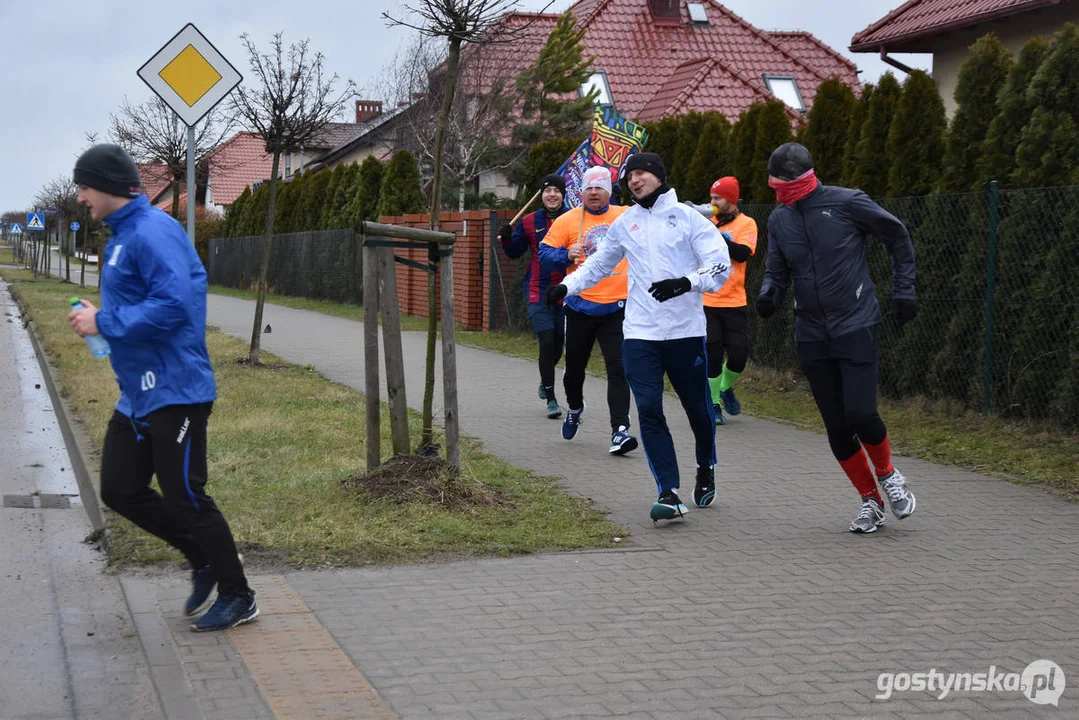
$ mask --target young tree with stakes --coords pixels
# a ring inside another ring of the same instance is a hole
[[[415,5],[405,5],[400,8],[409,14],[409,19],[401,19],[386,13],[382,14],[388,25],[409,27],[428,37],[444,39],[448,44],[444,76],[444,89],[435,133],[434,154],[432,161],[433,176],[430,194],[430,230],[438,231],[446,132],[448,127],[458,80],[462,45],[466,43],[477,44],[489,44],[513,41],[528,25],[510,28],[498,23],[502,16],[517,7],[517,0],[416,0]],[[421,452],[431,454],[433,449],[433,411],[435,345],[437,330],[437,302],[434,273],[428,274],[428,328],[424,398],[422,416]]]

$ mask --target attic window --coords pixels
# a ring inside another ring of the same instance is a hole
[[[680,26],[680,17],[679,0],[647,0],[654,24],[658,26]]]
[[[769,91],[777,98],[781,100],[790,107],[799,111],[805,111],[805,106],[794,77],[789,75],[764,75],[763,79]]]
[[[602,106],[609,105],[613,105],[613,102],[605,71],[600,70],[592,73],[586,81],[581,86],[579,90],[580,97],[585,97],[595,89],[599,91],[595,99],[596,104]]]
[[[692,22],[706,25],[709,23],[707,14],[704,6],[702,3],[694,2],[690,2],[686,4]]]

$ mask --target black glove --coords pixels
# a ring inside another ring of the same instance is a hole
[[[501,242],[505,244],[511,242],[513,230],[511,225],[505,224],[498,229],[498,236]]]
[[[691,281],[686,277],[680,278],[668,279],[655,282],[649,287],[649,291],[658,302],[664,302],[687,292],[691,289]]]
[[[564,298],[565,298],[568,292],[567,286],[561,283],[550,286],[547,292],[546,299],[547,305],[551,306],[555,305]]]
[[[892,298],[892,314],[898,326],[901,327],[914,319],[917,313],[918,306],[916,299],[908,299]]]
[[[762,318],[767,318],[773,315],[777,309],[776,300],[777,288],[771,287],[767,292],[762,294],[756,299],[755,306],[758,315]]]

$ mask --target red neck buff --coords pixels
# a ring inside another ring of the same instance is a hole
[[[814,170],[810,169],[805,173],[791,181],[784,182],[768,179],[769,186],[775,190],[778,202],[789,206],[809,195],[819,184]]]

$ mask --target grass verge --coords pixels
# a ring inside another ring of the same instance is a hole
[[[880,410],[888,427],[892,446],[896,453],[939,463],[963,467],[1025,484],[1043,487],[1075,501],[1079,499],[1079,435],[1051,427],[1009,422],[995,416],[986,417],[921,398],[902,400],[881,399]],[[823,433],[823,426],[807,386],[802,377],[753,366],[752,360],[738,387],[739,398],[748,414]],[[536,339],[530,334],[457,330],[457,342],[461,344],[529,359],[536,357]],[[273,296],[271,302],[362,321],[363,307],[301,298]],[[402,329],[426,330],[426,319],[402,315]],[[588,370],[596,374],[604,373],[602,360],[598,351],[593,354]],[[215,288],[214,292],[250,299],[253,293]]]
[[[246,344],[212,331],[207,342],[217,378],[219,398],[210,421],[210,491],[224,512],[244,553],[256,562],[311,567],[358,565],[607,546],[626,533],[583,499],[568,495],[552,481],[513,467],[482,451],[476,442],[463,438],[461,483],[476,486],[476,496],[500,498],[455,509],[417,497],[381,498],[343,481],[363,471],[366,456],[363,395],[326,379],[311,368],[288,365],[264,352],[262,361],[280,368],[250,368],[235,361],[246,355]],[[118,393],[109,363],[91,358],[83,341],[72,333],[65,319],[71,288],[46,278],[34,280],[29,272],[4,269],[2,273],[42,340],[62,384],[62,392],[94,440],[102,438]],[[109,560],[118,567],[181,559],[177,553],[119,517],[110,514]],[[383,457],[390,456],[388,412],[383,406]],[[419,438],[419,418],[412,416],[413,438]],[[97,292],[87,288],[82,293],[96,304]]]
[[[0,265],[15,265],[14,254],[14,248],[10,246],[0,246]]]

